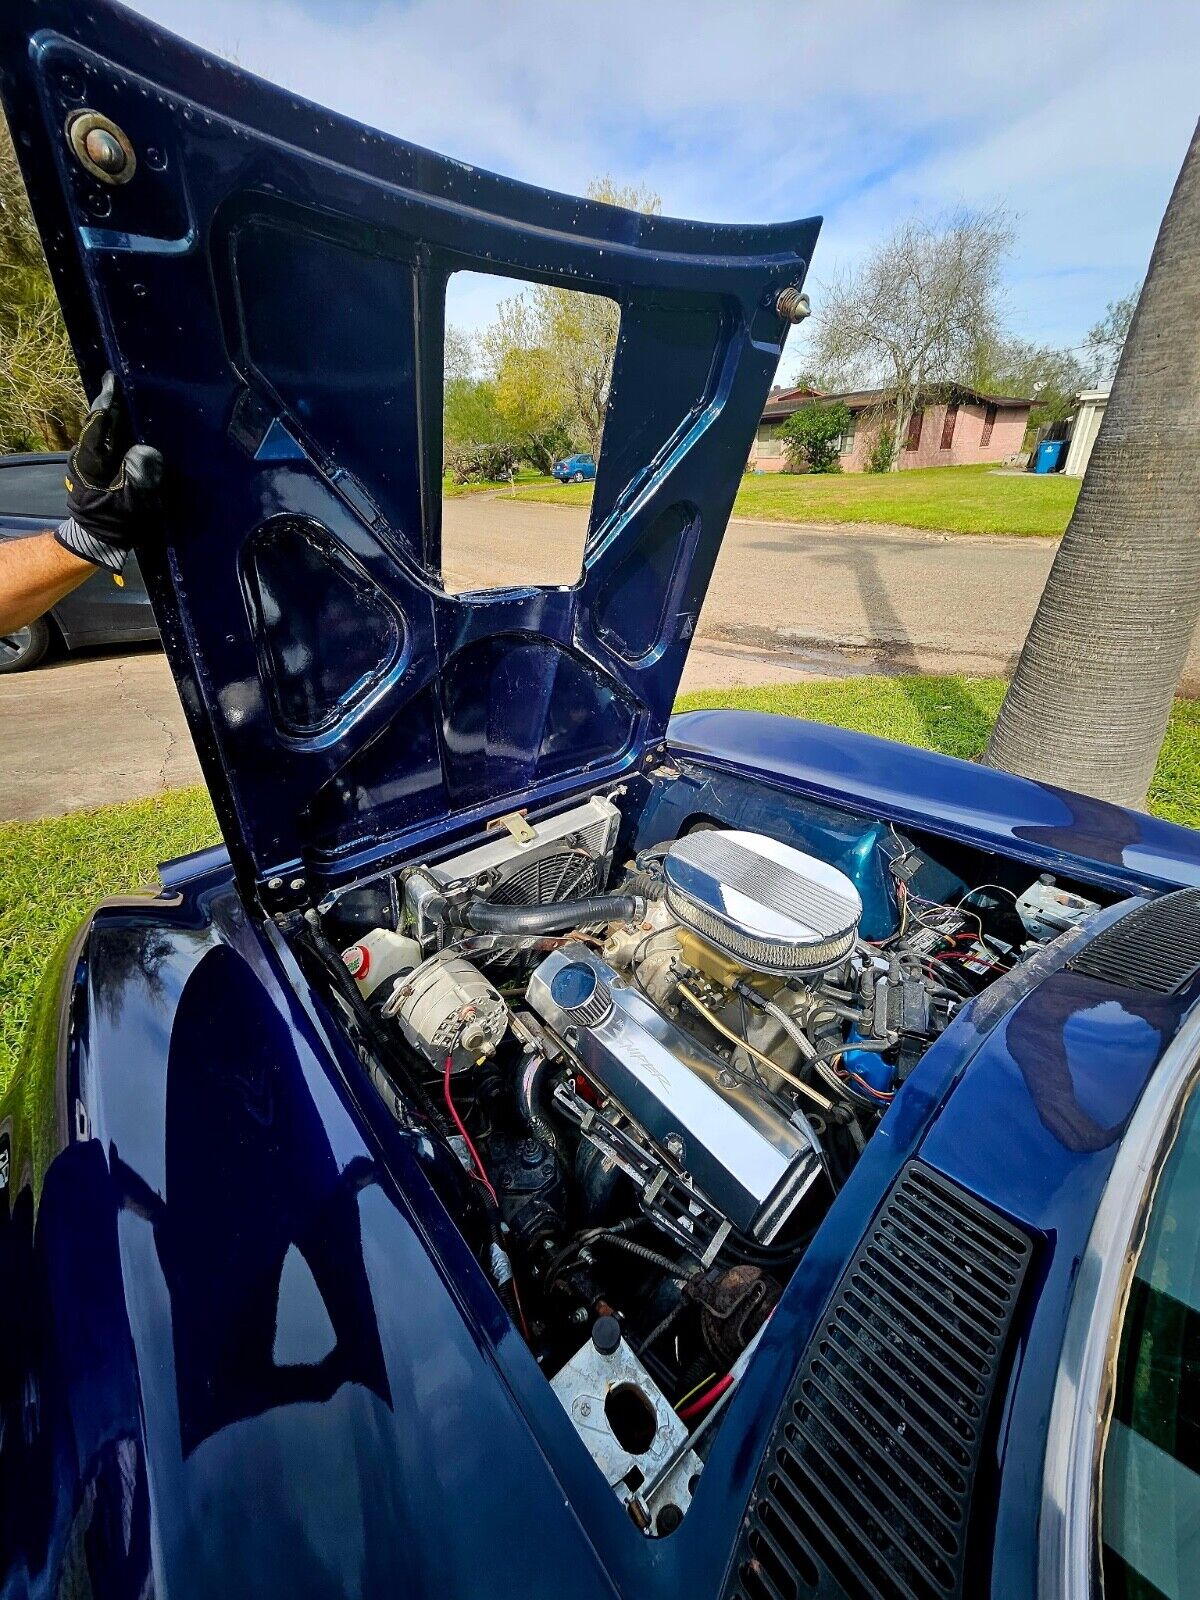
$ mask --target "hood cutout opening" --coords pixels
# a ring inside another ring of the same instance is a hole
[[[525,806],[622,774],[663,734],[730,510],[790,324],[778,309],[783,290],[803,284],[820,222],[723,226],[645,214],[514,183],[336,117],[195,48],[108,0],[10,0],[0,11],[0,93],[85,384],[94,393],[106,366],[118,371],[138,438],[162,450],[171,474],[164,547],[145,551],[145,580],[239,882],[271,912],[316,899],[372,862],[427,843],[519,793]],[[446,283],[471,270],[606,299],[621,312],[581,575],[571,587],[529,584],[455,595],[441,581]],[[81,168],[63,129],[80,105],[117,124],[139,158],[131,181],[111,188]]]

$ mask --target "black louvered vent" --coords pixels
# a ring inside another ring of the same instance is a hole
[[[1187,889],[1164,895],[1135,910],[1106,927],[1068,963],[1068,968],[1119,985],[1167,995],[1176,991],[1200,971],[1200,889]]]
[[[960,1595],[972,1485],[1013,1310],[1031,1251],[1028,1237],[929,1168],[915,1161],[905,1168],[846,1273],[809,1347],[763,1463],[724,1600],[791,1600],[795,1597],[916,1600]]]

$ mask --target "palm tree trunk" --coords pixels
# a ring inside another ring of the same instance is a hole
[[[1200,227],[1200,128],[1198,124],[1163,221],[1074,515],[1062,541],[984,758],[991,765],[1121,803],[1140,805],[1146,797],[1200,609]]]

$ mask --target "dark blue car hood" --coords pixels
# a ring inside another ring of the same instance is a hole
[[[7,0],[0,12],[2,98],[76,351],[90,389],[108,364],[121,373],[139,436],[163,449],[172,475],[163,547],[141,561],[174,673],[241,884],[275,910],[430,832],[620,774],[663,732],[744,463],[788,327],[775,306],[781,289],[802,282],[820,223],[727,227],[638,214],[513,183],[338,118],[201,52],[105,0]],[[443,329],[447,278],[465,268],[604,292],[623,313],[582,579],[572,587],[529,587],[450,596],[440,583]],[[88,173],[73,154],[67,125],[84,108],[111,120],[127,136],[137,162],[131,179],[116,186]]]

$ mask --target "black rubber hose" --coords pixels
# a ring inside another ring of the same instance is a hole
[[[632,895],[596,895],[588,898],[528,906],[497,905],[478,899],[451,913],[452,920],[477,932],[534,936],[602,922],[642,920],[645,910],[644,902]]]
[[[558,1140],[556,1131],[542,1112],[540,1101],[543,1087],[552,1065],[545,1056],[532,1052],[527,1054],[521,1064],[516,1081],[516,1099],[519,1112],[535,1137],[550,1151],[558,1151]]]

